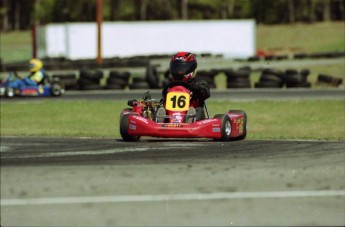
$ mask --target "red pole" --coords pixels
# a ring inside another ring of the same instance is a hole
[[[37,31],[36,24],[35,22],[32,26],[31,32],[32,38],[32,58],[37,58]]]
[[[96,12],[97,28],[97,63],[100,64],[103,62],[102,55],[102,19],[102,7],[103,3],[102,0],[97,0]]]

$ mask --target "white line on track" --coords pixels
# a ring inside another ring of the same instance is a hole
[[[10,206],[33,205],[42,205],[65,204],[99,203],[142,202],[176,201],[195,200],[208,200],[231,199],[246,199],[253,198],[251,199],[270,198],[285,198],[308,197],[320,197],[341,196],[345,196],[345,190],[325,190],[323,191],[289,191],[255,192],[238,192],[230,193],[226,192],[212,193],[181,194],[139,195],[128,195],[106,196],[75,197],[66,197],[44,198],[11,199],[1,199],[1,206]]]
[[[1,159],[9,159],[28,158],[47,158],[58,157],[73,156],[94,155],[98,155],[111,154],[127,152],[140,152],[150,150],[166,150],[170,149],[166,147],[152,148],[147,147],[141,148],[130,147],[126,148],[116,148],[107,150],[89,151],[75,151],[57,152],[53,152],[33,154],[28,154],[18,155],[11,157],[1,157]]]

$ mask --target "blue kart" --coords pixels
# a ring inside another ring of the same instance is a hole
[[[10,86],[9,86],[12,81],[16,79],[20,79],[23,80],[15,72],[11,72],[7,78],[1,83],[0,88],[0,95],[1,97],[5,97],[26,96],[24,97],[31,96],[61,96],[64,92],[65,91],[64,86],[58,78],[54,78],[53,80],[48,79],[50,78],[46,78],[39,84],[34,86],[32,85],[25,85],[21,86],[18,88],[14,88]]]

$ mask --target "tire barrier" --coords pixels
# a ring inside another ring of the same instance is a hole
[[[85,68],[79,71],[79,80],[77,74],[70,72],[57,72],[51,75],[52,78],[58,78],[64,85],[66,90],[95,90],[108,89],[112,90],[135,89],[160,89],[167,85],[171,80],[170,69],[160,72],[158,65],[149,65],[144,68],[146,71],[144,75],[137,75],[133,76],[129,71],[119,71],[115,70],[109,71],[109,74],[105,81],[101,83],[101,79],[103,79],[103,73],[102,69],[98,69],[94,70]],[[223,68],[208,70],[200,70],[197,74],[196,80],[204,80],[209,84],[210,88],[216,88],[215,77],[220,73],[226,75],[226,88],[232,89],[239,88],[251,88],[250,74],[260,72],[259,80],[255,81],[254,88],[309,88],[313,85],[307,80],[310,73],[308,69],[297,70],[295,69],[288,69],[284,71],[274,68],[256,69],[252,69],[247,65],[236,70]],[[324,74],[318,74],[316,86],[326,86],[339,87],[343,82],[343,78],[339,78]]]
[[[154,89],[159,88],[161,88],[160,79],[160,78],[159,74],[157,70],[157,66],[153,65],[148,65],[146,68],[146,73],[145,78],[147,82],[148,83],[150,88]]]
[[[218,72],[217,70],[205,71],[207,70],[200,70],[202,71],[198,71],[197,74],[196,79],[199,80],[203,80],[207,82],[210,88],[216,88],[215,80],[215,76],[219,73]]]
[[[258,61],[262,60],[266,61],[269,60],[271,61],[278,60],[297,59],[295,60],[302,59],[327,59],[344,57],[345,56],[345,52],[338,51],[332,52],[309,53],[297,52],[290,52],[287,54],[271,53],[270,51],[266,51],[262,50],[262,51],[257,53],[257,55],[251,56],[246,59],[246,60],[250,62],[253,61]]]
[[[242,67],[235,71],[236,70],[229,69],[224,71],[227,79],[227,88],[251,88],[250,78],[249,77],[251,72],[251,68],[247,66],[243,67]]]
[[[111,58],[105,58],[102,63],[97,63],[95,59],[70,60],[63,57],[49,58],[45,58],[41,59],[44,63],[46,70],[76,70],[80,69],[84,67],[95,68],[103,68],[126,67],[145,67],[150,64],[150,59],[161,58],[170,58],[170,55],[153,55],[149,56],[137,56],[126,58],[115,57]],[[338,58],[345,57],[345,51],[341,51],[313,53],[307,53],[291,51],[288,55],[284,54],[259,54],[249,57],[246,59],[241,59],[241,61],[248,61],[248,62],[264,60],[282,60],[290,58],[291,59],[310,59],[333,58]],[[14,62],[8,63],[0,62],[0,72],[13,71],[26,71],[28,66],[27,60],[23,62]],[[209,57],[211,54],[206,53],[203,55]],[[214,55],[214,57],[221,57],[223,56]]]
[[[256,88],[281,88],[285,86],[287,88],[310,88],[312,84],[307,81],[307,78],[310,73],[309,69],[304,69],[300,71],[293,69],[287,69],[285,72],[275,69],[268,68],[263,70],[262,71],[259,81],[253,86]]]
[[[77,75],[72,73],[68,73],[70,74],[53,74],[52,76],[53,80],[54,78],[58,78],[64,86],[66,90],[78,90],[79,88],[78,80],[77,79]]]
[[[262,70],[259,81],[253,86],[256,88],[282,88],[284,84],[283,72],[279,70],[267,68],[267,69]]]
[[[116,90],[121,89],[125,89],[129,84],[130,73],[128,72],[122,72],[114,71],[110,71],[109,74],[108,79],[107,77],[105,89],[114,89]]]
[[[279,88],[283,87],[284,83],[283,78],[283,72],[279,70],[268,68],[270,69],[266,69],[262,70],[260,77],[259,82],[255,83],[254,87],[257,88]]]
[[[310,73],[310,71],[306,69],[299,71],[293,69],[289,69],[285,71],[284,77],[284,81],[286,85],[287,88],[310,88],[312,84],[307,81],[307,78]]]
[[[129,84],[129,88],[132,89],[150,89],[150,86],[145,77],[134,77],[132,78],[132,82],[133,83]]]
[[[323,74],[319,74],[317,79],[317,83],[324,84],[335,87],[339,87],[342,83],[344,81],[340,78],[335,77]]]
[[[79,84],[79,88],[82,90],[100,90],[104,88],[100,85],[100,81],[103,77],[103,72],[99,70],[94,70],[82,69],[81,71],[80,69],[80,74],[78,82]]]
[[[163,75],[164,77],[162,81],[162,88],[163,88],[168,85],[171,81],[172,79],[170,75],[170,69],[166,69],[168,70],[164,71]]]

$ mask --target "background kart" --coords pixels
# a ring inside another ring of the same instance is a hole
[[[26,96],[24,97],[31,96],[61,96],[64,92],[65,91],[64,86],[57,77],[51,80],[47,79],[44,79],[41,84],[37,86],[33,86],[29,85],[23,86],[18,89],[14,89],[10,87],[8,87],[8,83],[15,77],[22,79],[15,73],[10,73],[7,79],[6,79],[1,83],[0,88],[0,96],[5,97],[9,97],[9,98],[17,96]]]
[[[163,116],[166,120],[162,123],[158,123],[161,116],[156,116],[157,109],[164,104],[150,98],[152,97],[148,94],[141,101],[133,100],[129,100],[128,105],[133,107],[122,110],[120,117],[120,133],[124,141],[138,141],[141,136],[145,136],[169,138],[212,138],[215,140],[225,141],[240,140],[245,139],[247,132],[246,126],[247,122],[247,116],[245,112],[241,110],[230,110],[226,113],[222,114],[216,114],[213,118],[209,118],[207,108],[205,108],[207,115],[206,119],[196,121],[195,115],[190,115],[186,113],[188,111],[180,111],[178,117],[181,121],[176,121],[176,111],[167,111],[169,115]],[[169,100],[189,100],[187,99],[179,99],[183,94],[182,89],[178,90],[175,94],[176,90],[170,89],[166,97],[174,97]],[[192,118],[191,123],[186,123],[186,118]],[[168,98],[164,106],[169,108]],[[188,101],[185,103],[189,109]],[[184,102],[180,102],[181,106],[183,106]],[[180,96],[173,96],[177,94]]]

